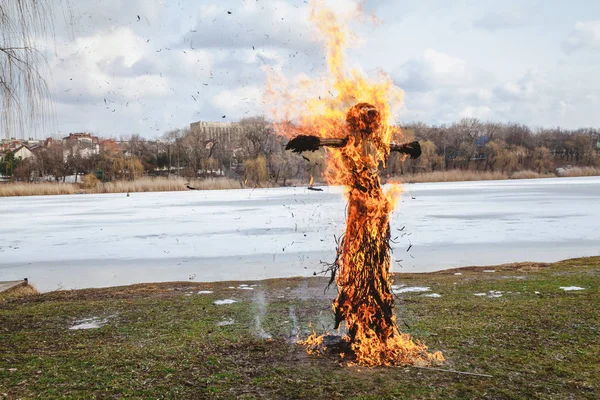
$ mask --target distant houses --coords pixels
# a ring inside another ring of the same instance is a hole
[[[78,156],[85,159],[89,158],[94,155],[100,154],[100,139],[90,133],[70,133],[69,136],[63,138],[62,141],[64,148],[63,152],[65,160],[70,156]]]

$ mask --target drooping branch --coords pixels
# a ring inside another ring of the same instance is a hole
[[[68,4],[68,0],[58,0],[58,2],[50,0],[2,0],[0,7],[0,125],[6,133],[7,138],[15,134],[10,131],[23,133],[28,130],[35,129],[33,122],[43,121],[45,115],[49,108],[50,92],[46,77],[42,70],[46,65],[46,59],[40,48],[40,43],[49,35],[54,35],[53,11],[56,6],[61,7]]]

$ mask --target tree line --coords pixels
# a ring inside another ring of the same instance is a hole
[[[205,131],[186,128],[166,132],[160,139],[148,140],[135,134],[120,141],[110,140],[101,141],[97,152],[90,151],[76,141],[55,140],[37,150],[34,157],[23,160],[14,159],[8,152],[0,163],[0,174],[26,181],[51,178],[57,181],[65,180],[66,176],[93,174],[103,181],[135,179],[143,175],[158,176],[176,175],[190,178],[227,177],[257,184],[267,181],[284,186],[291,180],[307,180],[312,176],[317,180],[323,171],[325,150],[298,155],[283,150],[288,139],[276,135],[269,121],[262,117],[251,117],[242,120],[227,130],[211,135]],[[386,168],[381,167],[384,176],[391,177],[414,173],[451,170],[500,171],[506,173],[524,170],[531,170],[541,173],[553,172],[557,167],[576,166],[600,166],[600,131],[594,128],[571,130],[556,128],[533,129],[523,124],[482,122],[476,119],[464,119],[454,124],[437,126],[422,123],[403,125],[394,139],[398,141],[420,140],[423,155],[415,161],[395,154],[391,155]]]
[[[403,160],[396,157],[389,161],[387,171],[390,175],[401,175],[405,173],[426,172],[457,169],[464,170],[513,172],[527,170],[543,173],[553,172],[558,167],[576,166],[595,167],[600,166],[600,130],[593,128],[570,130],[559,128],[532,128],[522,124],[508,123],[483,122],[476,119],[465,119],[449,125],[430,125],[422,123],[409,124],[402,127],[402,133],[405,140],[415,139],[420,141],[423,153],[417,161]]]

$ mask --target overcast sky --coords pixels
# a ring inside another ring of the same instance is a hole
[[[197,120],[234,121],[242,117],[264,113],[261,97],[265,82],[263,68],[278,68],[291,77],[302,72],[314,77],[323,72],[325,60],[322,47],[308,21],[309,1],[303,0],[163,0],[88,0],[72,2],[71,30],[65,29],[59,17],[54,48],[49,58],[55,102],[56,129],[61,133],[83,130],[114,137],[136,133],[149,138],[161,136],[166,130],[184,127]],[[522,122],[533,126],[561,126],[569,128],[600,126],[600,1],[525,0],[513,1],[463,0],[367,0],[366,8],[377,15],[382,24],[355,26],[365,44],[350,51],[350,64],[360,64],[365,72],[374,74],[379,67],[387,72],[405,92],[405,105],[397,117],[404,122],[421,121],[433,124],[451,123],[465,117],[476,117],[485,120]],[[339,7],[350,1],[332,0]],[[44,132],[45,137],[58,132]]]

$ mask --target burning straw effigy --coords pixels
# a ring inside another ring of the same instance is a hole
[[[345,186],[348,203],[345,233],[338,246],[337,257],[331,268],[338,290],[333,306],[337,328],[345,324],[348,333],[343,337],[342,355],[361,365],[425,365],[443,361],[441,353],[430,353],[426,346],[400,331],[396,322],[390,275],[390,216],[399,193],[398,185],[392,185],[390,190],[383,191],[377,171],[380,165],[385,165],[392,150],[413,158],[420,156],[420,148],[417,142],[397,144],[402,132],[394,124],[395,112],[402,105],[403,93],[384,72],[378,70],[375,78],[367,78],[359,67],[346,67],[345,48],[360,42],[349,27],[352,21],[365,21],[361,2],[357,2],[345,12],[334,11],[324,8],[323,2],[313,0],[309,18],[316,28],[317,39],[324,41],[327,64],[327,75],[312,79],[302,73],[291,82],[279,71],[269,68],[264,102],[269,105],[276,133],[291,139],[286,149],[299,153],[324,148],[326,161],[324,177],[328,184]],[[314,334],[303,342],[310,352],[318,352],[329,346],[329,336]]]
[[[345,116],[349,135],[336,139],[325,139],[310,135],[299,135],[290,140],[285,149],[295,152],[314,151],[323,146],[337,149],[345,170],[341,171],[342,183],[347,187],[348,207],[345,233],[339,244],[336,260],[332,266],[332,281],[336,280],[338,295],[333,304],[336,330],[344,321],[349,332],[344,338],[349,355],[357,362],[364,365],[392,365],[425,364],[443,360],[441,353],[428,353],[426,346],[412,340],[409,335],[401,333],[397,325],[394,310],[394,297],[391,289],[390,268],[390,215],[394,205],[393,199],[383,191],[378,174],[379,155],[388,155],[390,151],[396,151],[417,159],[421,153],[418,141],[406,144],[386,143],[381,137],[381,115],[375,107],[367,103],[359,103],[352,107]],[[313,352],[324,351],[323,337],[315,334],[303,342]]]

